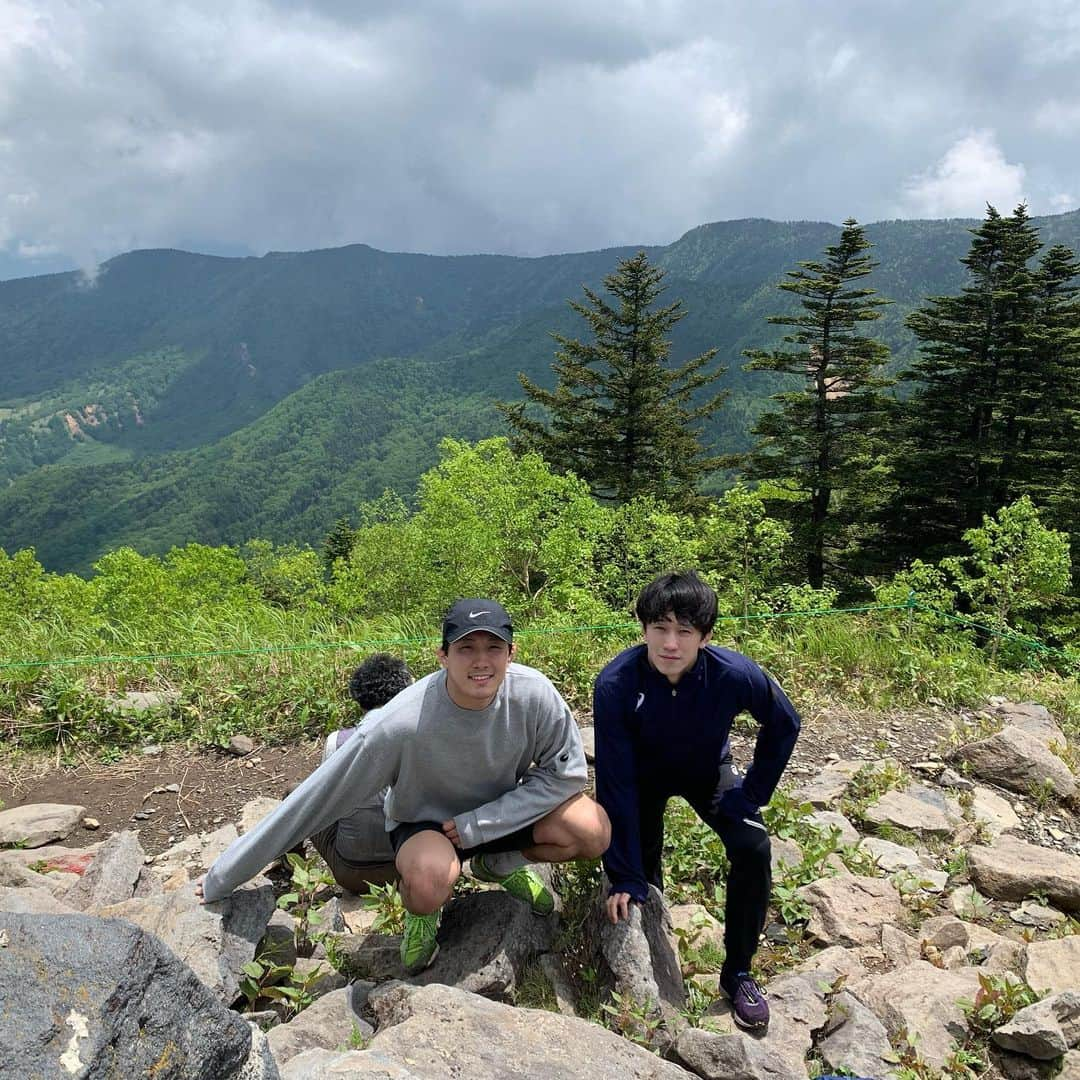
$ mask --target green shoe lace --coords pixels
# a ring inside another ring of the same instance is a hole
[[[417,915],[406,911],[404,932],[400,948],[401,963],[409,974],[417,973],[430,965],[437,955],[439,950],[437,935],[441,917],[441,911],[426,915]]]
[[[471,872],[473,877],[480,881],[496,883],[512,896],[528,904],[536,915],[546,916],[553,912],[555,906],[552,894],[538,874],[527,866],[520,867],[505,877],[500,877],[489,869],[482,855],[472,857]]]

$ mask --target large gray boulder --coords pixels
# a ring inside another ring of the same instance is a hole
[[[1052,1060],[1061,1056],[1080,1043],[1080,991],[1070,990],[1040,1001],[1017,1012],[1009,1022],[997,1028],[992,1035],[994,1043],[1003,1048],[1041,1060]]]
[[[949,806],[940,792],[918,783],[912,783],[902,790],[888,790],[864,812],[865,819],[875,825],[889,825],[925,835],[947,837],[952,835],[961,822],[960,815]]]
[[[1080,856],[1057,851],[1027,843],[1009,834],[1003,834],[988,846],[975,846],[968,850],[971,881],[984,894],[993,898],[1018,901],[1036,893],[1043,893],[1053,905],[1065,911],[1080,911]]]
[[[1033,942],[1028,944],[1025,952],[1023,969],[1025,979],[1031,987],[1040,992],[1055,994],[1071,989],[1080,989],[1080,936],[1074,935],[1068,937]]]
[[[830,1069],[868,1077],[885,1077],[894,1071],[895,1061],[889,1036],[884,1026],[874,1013],[847,991],[842,991],[830,1000],[828,1020],[817,1045],[818,1052]]]
[[[877,944],[880,940],[882,924],[896,924],[904,910],[897,889],[885,879],[852,876],[823,879],[801,888],[798,893],[811,905],[812,913],[807,928],[808,935],[824,945],[855,946]]]
[[[267,1035],[267,1041],[275,1059],[280,1065],[306,1050],[314,1048],[337,1050],[347,1047],[355,1033],[367,1040],[374,1034],[374,1028],[361,1016],[360,1012],[372,984],[355,983],[351,986],[335,990],[318,999],[289,1022],[272,1028]]]
[[[443,985],[413,987],[398,983],[379,990],[370,998],[378,1020],[378,1031],[368,1049],[335,1055],[327,1051],[297,1055],[282,1068],[282,1080],[318,1080],[325,1077],[365,1077],[383,1080],[446,1080],[451,1077],[491,1080],[599,1080],[692,1080],[683,1069],[593,1023],[548,1012],[516,1008]]]
[[[74,914],[79,911],[59,899],[48,889],[34,886],[14,887],[0,886],[0,912],[31,914]]]
[[[768,988],[771,1018],[767,1032],[750,1034],[735,1026],[727,1000],[719,1000],[709,1007],[700,1027],[683,1029],[679,1034],[675,1049],[678,1059],[704,1080],[726,1080],[736,1077],[752,1080],[806,1080],[805,1056],[812,1046],[814,1032],[826,1024],[828,1012],[823,992],[811,975],[786,975],[772,981]]]
[[[221,901],[203,905],[190,886],[157,896],[136,898],[100,909],[98,913],[106,917],[127,919],[160,938],[176,956],[186,963],[223,1004],[230,1005],[238,998],[242,966],[253,958],[257,944],[264,936],[269,919],[276,906],[272,886],[264,878],[237,890]]]
[[[85,807],[79,805],[40,803],[29,804],[0,811],[0,845],[18,844],[28,848],[38,848],[66,838],[78,824],[85,811]]]
[[[0,1071],[10,1077],[154,1077],[158,1080],[232,1080],[248,1058],[252,1036],[247,1024],[228,1009],[160,941],[129,923],[81,915],[0,915],[6,945],[0,949]]]
[[[902,1031],[918,1036],[918,1054],[933,1067],[940,1069],[952,1053],[956,1044],[962,1044],[967,1035],[967,1019],[958,1002],[963,999],[973,1000],[979,988],[978,969],[943,970],[921,960],[888,973],[868,976],[851,984],[849,990],[880,1019],[891,1037],[898,1037]]]
[[[421,985],[441,983],[497,999],[512,1000],[525,967],[551,949],[558,926],[558,917],[539,918],[524,904],[498,889],[458,897],[446,906],[438,935],[440,951],[432,966],[414,976],[406,977],[399,955],[400,937],[375,933],[334,935],[333,941],[344,970],[351,976],[370,980],[401,979]]]
[[[1077,782],[1066,763],[1052,751],[1044,740],[1035,734],[1016,726],[1009,726],[987,738],[963,745],[954,752],[954,759],[966,763],[976,776],[1012,790],[1025,793],[1045,785],[1060,797],[1073,797],[1078,789]]]
[[[145,852],[135,832],[125,830],[111,836],[102,846],[81,878],[63,894],[64,901],[76,909],[86,911],[122,902],[131,898],[144,871]]]
[[[602,957],[611,975],[611,987],[623,997],[631,999],[668,1022],[673,1027],[678,1025],[680,1011],[685,1008],[686,995],[670,913],[659,890],[651,886],[646,904],[631,904],[628,918],[614,925],[606,918],[604,900],[608,888],[603,889],[594,915]],[[662,1037],[658,1044],[667,1045]]]

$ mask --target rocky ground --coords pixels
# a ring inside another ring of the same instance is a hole
[[[939,707],[882,718],[836,711],[810,717],[789,772],[796,798],[814,809],[790,836],[773,838],[774,879],[794,882],[789,902],[798,912],[771,925],[779,942],[768,967],[772,1022],[767,1034],[752,1036],[736,1028],[707,956],[722,939],[722,926],[694,904],[669,908],[658,894],[617,928],[604,923],[586,895],[572,946],[558,918],[539,920],[498,888],[467,891],[446,906],[435,965],[407,980],[397,960],[398,937],[371,928],[375,913],[354,897],[319,895],[322,942],[308,948],[300,908],[277,909],[282,886],[260,877],[219,904],[200,906],[191,883],[235,836],[252,826],[319,759],[320,747],[270,748],[237,743],[232,754],[187,755],[167,749],[104,766],[87,760],[74,770],[21,759],[5,783],[0,829],[0,922],[0,1076],[96,1074],[107,1065],[116,1075],[305,1080],[345,1076],[409,1079],[532,1076],[562,1080],[609,1077],[801,1080],[825,1072],[907,1080],[986,1078],[1080,1080],[1080,841],[1074,761],[1063,732],[1043,708],[992,701],[981,711],[956,716]],[[309,1006],[298,1013],[268,979],[251,1009],[252,959],[272,957]],[[835,828],[844,846],[806,869],[817,838]],[[548,1013],[516,1008],[517,1001],[538,1002],[538,972]],[[738,756],[750,753],[752,731],[738,735]]]

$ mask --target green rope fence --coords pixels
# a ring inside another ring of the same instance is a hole
[[[92,655],[36,660],[18,660],[0,661],[0,672],[70,666],[99,666],[108,664],[149,663],[162,660],[182,660],[286,654],[304,652],[342,650],[360,651],[398,646],[420,645],[438,642],[439,636],[427,636],[297,643],[238,649],[219,649],[122,655]],[[1006,631],[923,604],[912,594],[903,603],[858,605],[849,607],[718,616],[717,622],[750,622],[896,611],[921,612],[974,629],[1005,641],[1015,642],[1042,656],[1058,658],[1073,667],[1080,666],[1076,658],[1037,639],[1011,631]],[[560,627],[542,627],[524,628],[516,633],[516,637],[584,633],[602,631],[631,631],[639,628],[636,622]]]

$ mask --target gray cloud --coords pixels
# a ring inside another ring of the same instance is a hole
[[[1073,75],[1080,55],[1080,12],[1070,0],[934,3],[765,2],[754,9],[726,0],[638,0],[614,6],[590,0],[412,0],[357,4],[339,0],[114,0],[103,6],[56,0],[0,0],[0,277],[94,263],[131,247],[176,246],[229,253],[319,247],[361,241],[394,251],[539,253],[635,242],[667,242],[703,221],[749,216],[823,219],[979,215],[984,202],[1026,198],[1034,214],[1072,209],[1080,199],[1080,86]]]

